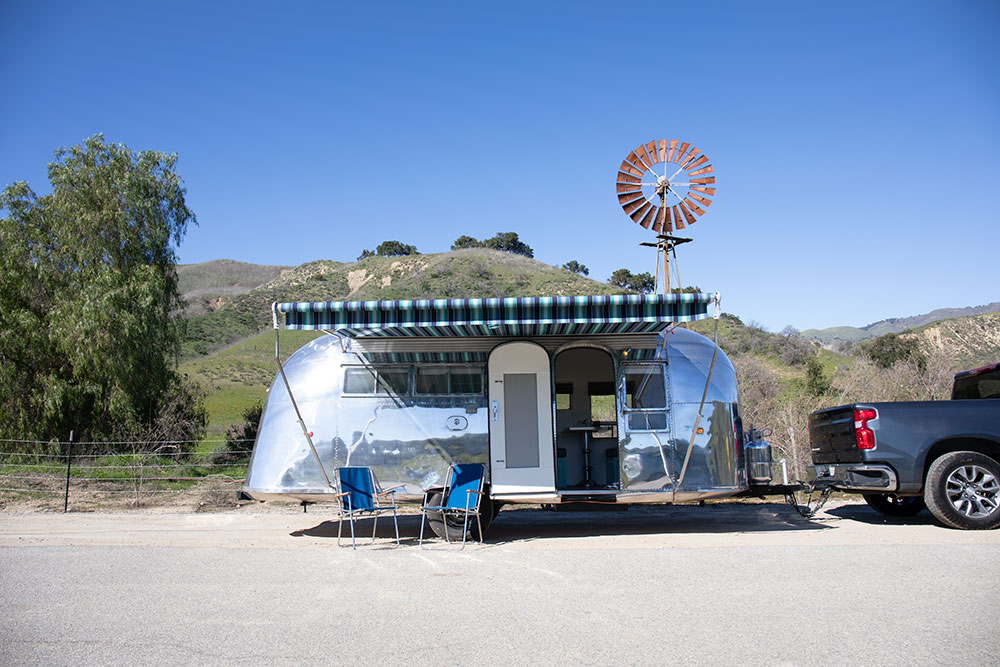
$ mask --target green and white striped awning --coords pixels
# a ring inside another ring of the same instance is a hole
[[[718,313],[718,294],[683,293],[679,294],[501,298],[326,302],[290,302],[273,304],[275,327],[279,327],[278,313],[283,313],[285,329],[335,331],[352,337],[373,336],[402,337],[426,336],[445,337],[494,336],[582,335],[659,332],[674,323],[703,319]],[[710,304],[716,304],[716,313],[709,313]]]

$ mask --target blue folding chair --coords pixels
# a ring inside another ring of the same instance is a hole
[[[395,498],[395,494],[399,487],[382,490],[371,468],[367,467],[340,467],[338,471],[339,492],[336,497],[339,504],[338,545],[341,546],[341,536],[344,519],[350,520],[352,547],[356,550],[355,529],[355,517],[371,515],[374,519],[372,542],[374,544],[377,531],[377,520],[380,513],[391,511],[393,515],[397,545],[399,545],[399,537]]]
[[[470,518],[475,517],[479,532],[480,542],[483,542],[481,511],[485,480],[485,464],[453,464],[449,467],[446,484],[441,497],[440,505],[428,505],[426,496],[421,508],[422,515],[419,544],[422,548],[424,525],[428,513],[440,514],[444,528],[445,541],[451,542],[448,529],[448,516],[463,517],[462,549],[464,549],[468,532]]]

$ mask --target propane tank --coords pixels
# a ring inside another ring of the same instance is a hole
[[[751,485],[768,485],[772,479],[772,458],[771,445],[763,439],[766,434],[761,429],[750,429],[747,435],[748,439],[745,445],[745,450],[748,478]]]

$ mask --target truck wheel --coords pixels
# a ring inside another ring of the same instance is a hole
[[[885,515],[901,517],[906,516],[913,516],[925,509],[926,505],[922,497],[916,496],[898,496],[894,494],[863,494],[863,498],[870,507]]]
[[[959,451],[946,454],[933,461],[929,469],[925,485],[924,498],[935,519],[948,527],[960,529],[991,529],[1000,525],[1000,463],[993,459],[980,453],[968,451]]]

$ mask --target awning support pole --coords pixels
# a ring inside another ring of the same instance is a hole
[[[714,315],[715,323],[714,341],[715,345],[698,412],[684,460],[678,479],[673,487],[673,495],[672,502],[676,501],[676,494],[682,483],[689,463],[702,414],[716,359],[719,348],[718,341],[718,330],[721,311],[721,301],[719,293],[715,293],[713,300],[715,304],[715,311]]]
[[[274,327],[276,335],[275,340],[275,357],[281,377],[294,409],[300,427],[327,486],[336,491],[337,487],[331,483],[312,440],[312,433],[307,428],[298,407],[283,368],[279,352],[279,336],[280,328],[278,323],[277,306],[276,302],[272,304],[272,314]]]

